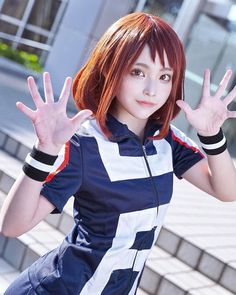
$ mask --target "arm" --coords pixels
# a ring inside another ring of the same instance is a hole
[[[221,98],[226,88],[232,73],[231,71],[227,71],[214,97],[210,95],[210,72],[206,70],[205,75],[203,89],[203,94],[199,105],[196,110],[192,110],[186,102],[180,101],[177,103],[184,111],[189,122],[197,131],[201,136],[211,136],[217,134],[220,128],[226,119],[236,117],[236,112],[230,111],[227,109],[227,105],[233,100],[236,95],[236,87],[223,99]],[[185,179],[204,191],[214,196],[222,201],[236,201],[236,171],[232,160],[227,150],[225,151],[216,155],[207,155],[207,160],[205,159],[201,161],[192,167],[182,175]]]
[[[31,229],[49,214],[55,208],[47,199],[40,195],[41,188],[43,183],[36,181],[32,179],[27,176],[22,172],[17,179],[13,185],[2,207],[0,217],[0,229],[1,233],[5,236],[14,237],[18,236]]]
[[[226,202],[231,201],[236,201],[236,171],[229,154],[227,150],[222,153],[218,155],[212,156],[208,156],[208,158],[202,160],[196,164],[184,173],[182,177],[200,189],[222,201]],[[224,165],[221,164],[224,163]]]
[[[31,119],[37,136],[37,149],[50,155],[57,155],[63,145],[69,140],[79,127],[84,120],[91,115],[91,110],[85,110],[81,111],[72,118],[68,118],[66,114],[66,105],[70,94],[71,78],[67,78],[64,85],[60,98],[58,102],[54,102],[52,89],[49,74],[45,72],[44,77],[44,81],[45,103],[39,93],[33,78],[31,77],[28,78],[28,85],[31,95],[36,106],[36,111],[32,110],[19,101],[16,107]],[[55,207],[44,197],[40,193],[43,185],[43,181],[34,180],[27,176],[22,172],[12,187],[3,204],[0,215],[0,233],[4,235],[13,237],[21,235],[36,225],[52,211]]]

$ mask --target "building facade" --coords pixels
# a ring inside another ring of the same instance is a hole
[[[74,76],[84,63],[96,43],[107,27],[123,15],[135,11],[145,11],[161,16],[172,25],[182,40],[185,46],[187,60],[186,83],[186,99],[193,107],[198,104],[201,93],[202,77],[205,68],[210,67],[211,71],[212,92],[214,91],[227,68],[231,68],[235,73],[236,65],[235,53],[236,39],[236,2],[227,0],[223,1],[215,0],[199,0],[195,1],[189,0],[123,0],[119,1],[111,0],[22,0],[0,0],[0,40],[10,44],[13,48],[37,54],[40,62],[46,71],[51,72],[55,94],[59,96],[64,80],[68,76]],[[184,131],[195,138],[192,128],[186,122],[182,113],[175,122]],[[229,141],[233,142],[235,135],[235,124],[229,120],[224,127],[229,136]],[[235,75],[228,90],[232,88],[236,81]],[[42,80],[39,75],[38,85],[42,88]],[[73,110],[74,106],[71,99],[68,106]],[[235,102],[230,105],[230,109],[235,109]]]

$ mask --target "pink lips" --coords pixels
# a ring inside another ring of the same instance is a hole
[[[141,105],[145,107],[152,107],[156,104],[150,102],[139,100],[136,101]]]

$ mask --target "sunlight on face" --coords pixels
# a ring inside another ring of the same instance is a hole
[[[129,72],[124,75],[116,95],[115,107],[113,109],[114,116],[121,122],[128,125],[130,130],[135,130],[140,128],[144,128],[149,117],[156,111],[164,105],[168,98],[171,91],[173,71],[171,68],[167,59],[166,53],[164,53],[164,68],[161,64],[158,54],[156,56],[155,62],[151,59],[150,50],[147,44],[145,46],[141,53],[130,69]]]

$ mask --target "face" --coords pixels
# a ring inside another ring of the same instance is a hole
[[[164,105],[168,98],[171,91],[173,71],[170,67],[165,53],[164,56],[164,66],[161,65],[158,55],[156,55],[155,63],[151,58],[149,48],[147,44],[128,72],[124,74],[124,75],[117,93],[116,98],[115,105],[113,113],[118,120],[123,123],[128,125],[128,127],[135,129],[134,125],[139,126],[144,128],[149,117]]]

